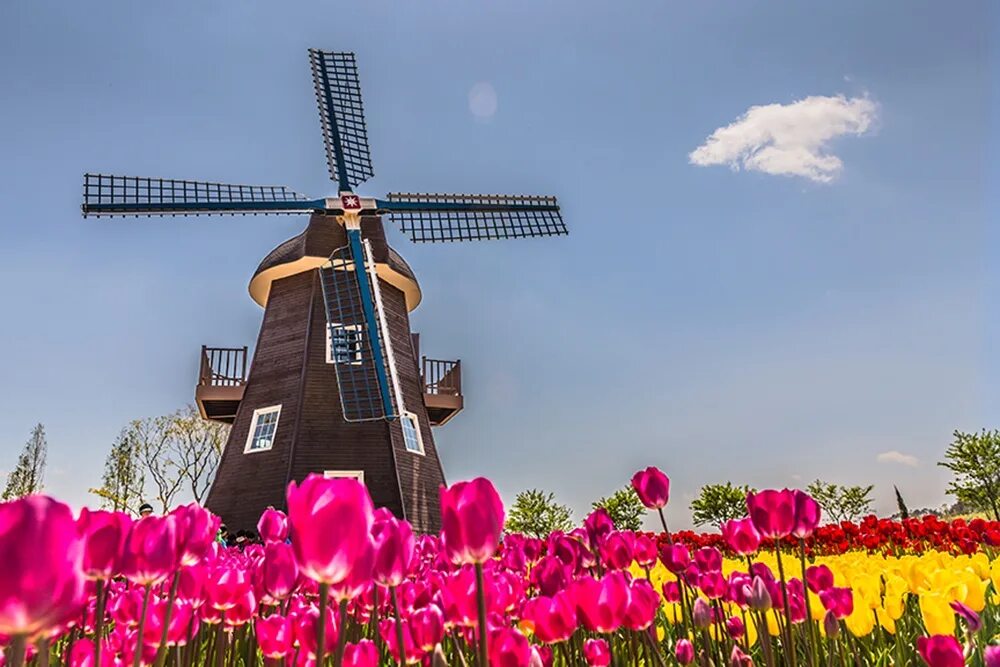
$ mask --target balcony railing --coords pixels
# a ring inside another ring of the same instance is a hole
[[[202,349],[199,386],[226,387],[237,387],[245,384],[247,375],[247,347],[237,348],[211,348],[203,345]]]
[[[423,369],[422,373],[426,394],[439,395],[461,396],[461,360],[440,360],[430,359],[423,357],[422,363]]]

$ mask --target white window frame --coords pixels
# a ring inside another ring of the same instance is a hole
[[[332,479],[341,478],[351,478],[357,480],[363,484],[365,483],[363,470],[324,470],[323,473],[324,478]]]
[[[425,452],[419,420],[415,414],[411,412],[402,412],[400,416],[400,427],[404,443],[404,449],[409,453],[417,455],[424,456]],[[418,449],[412,449],[407,445],[406,438],[406,432],[402,422],[406,419],[411,419],[416,436]]]
[[[271,450],[277,435],[277,430],[279,423],[282,404],[255,409],[252,418],[244,450],[244,454],[256,453]],[[260,416],[276,413],[270,444],[266,447],[252,448]]]
[[[361,324],[350,324],[328,323],[326,329],[325,345],[326,349],[326,363],[331,364],[339,363],[353,365],[362,365],[363,341],[362,337],[363,333]],[[353,331],[358,333],[358,344],[353,361],[348,361],[338,362],[333,358],[332,339],[332,330],[335,326],[346,331]]]

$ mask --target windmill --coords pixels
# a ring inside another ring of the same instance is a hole
[[[310,49],[309,55],[330,176],[338,184],[338,196],[311,199],[283,186],[256,186],[88,173],[84,176],[83,216],[176,216],[223,214],[310,214],[309,224],[301,234],[278,246],[261,263],[250,282],[250,296],[266,310],[248,373],[246,348],[203,348],[196,400],[203,416],[233,424],[206,504],[232,527],[251,527],[266,506],[282,507],[286,484],[311,472],[358,477],[366,483],[376,503],[411,521],[419,531],[437,531],[440,521],[437,494],[445,479],[429,427],[443,423],[462,408],[459,362],[420,360],[417,335],[410,332],[408,314],[420,303],[421,291],[411,268],[387,242],[381,220],[388,216],[413,242],[440,242],[561,235],[567,233],[555,197],[392,193],[381,199],[358,195],[353,190],[373,175],[355,55]]]

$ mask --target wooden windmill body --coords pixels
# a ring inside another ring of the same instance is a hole
[[[413,242],[448,242],[560,235],[567,233],[555,197],[391,193],[384,199],[361,197],[351,190],[373,176],[354,54],[309,50],[310,60],[331,178],[338,183],[338,196],[311,199],[282,186],[253,186],[166,179],[85,174],[83,212],[85,216],[164,216],[224,214],[310,214],[305,232],[276,247],[261,263],[250,282],[250,295],[265,311],[251,364],[246,348],[203,348],[196,400],[203,417],[233,424],[207,503],[232,529],[251,528],[267,506],[284,507],[287,483],[312,473],[360,478],[367,486],[375,503],[410,521],[418,532],[436,532],[440,525],[438,492],[445,479],[430,427],[448,422],[463,406],[460,363],[420,358],[416,336],[410,332],[409,314],[421,301],[420,287],[409,265],[387,243],[382,221],[390,218]]]

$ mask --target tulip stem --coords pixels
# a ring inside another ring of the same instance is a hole
[[[169,594],[166,608],[164,613],[163,626],[160,643],[155,662],[155,667],[163,667],[166,657],[169,626],[171,620],[174,602],[178,589],[180,578],[180,571],[178,570],[174,574]],[[99,667],[99,665],[94,666]]]
[[[12,667],[23,667],[24,663],[27,641],[26,635],[15,635],[11,640],[9,652],[9,660]]]
[[[477,594],[479,641],[478,645],[479,653],[479,663],[480,667],[488,667],[488,649],[487,626],[484,575],[482,563],[477,562],[475,565]]]
[[[134,651],[133,667],[140,667],[142,655],[142,641],[151,590],[151,584],[147,583],[144,587],[144,593],[141,613],[138,626],[136,645]]]
[[[223,667],[225,661],[226,645],[225,641],[224,622],[225,612],[220,613],[220,619],[215,634],[214,646],[215,656],[215,667]]]
[[[653,656],[654,656],[659,667],[666,667],[665,663],[660,653],[659,649],[654,642],[651,632],[643,632]]]
[[[815,624],[812,617],[809,589],[806,574],[805,545],[804,539],[799,538],[799,555],[802,574],[802,578],[806,610],[806,619],[808,631],[807,636],[810,645],[810,649],[807,653],[809,657],[811,667],[817,667],[818,663],[818,639],[815,635]]]
[[[334,667],[341,667],[346,646],[347,632],[346,624],[348,599],[342,599],[339,603],[339,610],[337,627],[339,628],[337,645],[334,657]]]
[[[403,628],[401,624],[401,620],[396,590],[396,586],[390,586],[389,588],[394,617],[394,628],[396,637],[398,658],[400,666],[405,665],[406,661]]]
[[[668,528],[664,513],[662,507],[657,508],[663,529],[668,541],[668,543],[672,545],[673,543],[672,537]]]
[[[317,629],[316,663],[317,667],[323,667],[325,643],[325,629],[328,599],[329,584],[324,582],[319,584],[319,617]]]
[[[781,583],[781,589],[783,605],[785,617],[785,625],[786,635],[788,642],[786,649],[791,667],[797,667],[797,659],[794,641],[793,626],[791,618],[789,598],[780,547],[779,540],[775,540],[775,550]]]
[[[101,649],[103,642],[103,627],[105,603],[106,599],[104,579],[97,579],[95,586],[96,605],[95,616],[95,642],[94,667],[101,667]]]

